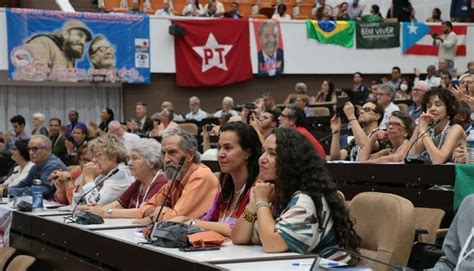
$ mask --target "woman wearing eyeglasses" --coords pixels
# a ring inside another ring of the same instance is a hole
[[[12,172],[4,182],[0,186],[0,195],[3,195],[4,191],[10,186],[14,186],[20,183],[24,179],[29,175],[30,169],[35,165],[30,160],[28,148],[28,140],[17,140],[14,145],[11,149],[11,159],[15,161],[16,165],[13,169]]]
[[[429,91],[424,94],[422,102],[422,108],[424,113],[422,113],[417,127],[413,135],[413,140],[418,139],[410,152],[410,156],[420,156],[424,159],[430,161],[434,164],[440,164],[448,162],[451,159],[454,148],[461,146],[466,146],[466,135],[462,127],[458,124],[453,124],[452,121],[458,110],[459,105],[455,98],[448,90],[441,88],[437,88]]]
[[[414,122],[410,115],[404,112],[398,111],[394,111],[386,124],[387,130],[381,130],[371,135],[368,141],[361,150],[357,160],[370,163],[402,162],[410,148],[409,139],[411,138],[414,128]],[[385,148],[375,153],[372,153],[373,147],[377,140],[385,140],[383,139],[389,140],[391,148]]]
[[[166,182],[161,168],[163,163],[161,155],[161,147],[158,142],[154,139],[141,138],[133,142],[130,149],[128,157],[128,166],[132,175],[136,180],[116,200],[108,204],[101,206],[90,205],[81,207],[79,209],[86,210],[105,218],[135,218],[138,213],[138,209],[143,202],[153,197]]]

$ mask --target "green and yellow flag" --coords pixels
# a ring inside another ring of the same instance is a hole
[[[354,37],[355,21],[326,21],[306,20],[307,34],[308,38],[317,40],[321,43],[336,44],[345,47],[353,47],[354,41]]]

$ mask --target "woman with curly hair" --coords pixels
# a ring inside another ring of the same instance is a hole
[[[231,122],[222,126],[220,130],[219,143],[218,160],[221,171],[220,180],[221,192],[218,193],[212,205],[206,213],[201,219],[193,219],[183,216],[172,219],[173,221],[180,222],[189,223],[201,228],[218,232],[226,236],[230,236],[232,227],[234,226],[249,201],[249,196],[251,189],[256,181],[259,173],[258,160],[261,154],[262,145],[257,133],[250,125],[240,122]]]
[[[263,145],[264,152],[259,159],[260,177],[264,182],[256,184],[251,193],[249,203],[233,229],[231,237],[234,244],[261,244],[265,252],[277,252],[290,251],[300,253],[318,253],[329,246],[338,246],[355,251],[358,250],[360,239],[355,232],[342,200],[337,194],[336,185],[330,179],[323,161],[312,150],[312,146],[308,140],[297,132],[286,128],[277,128],[274,133],[269,135]],[[330,251],[322,257],[344,261],[350,261],[350,257],[344,253]]]
[[[459,105],[455,97],[448,90],[441,88],[436,88],[425,93],[422,99],[422,109],[424,113],[421,114],[418,125],[413,134],[412,140],[422,136],[413,147],[410,153],[411,156],[420,156],[427,160],[429,160],[434,164],[440,164],[448,162],[452,155],[453,151],[457,146],[466,146],[466,135],[462,127],[458,124],[451,123],[457,113]]]

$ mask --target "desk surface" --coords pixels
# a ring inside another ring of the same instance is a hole
[[[113,219],[104,219],[104,223],[102,224],[81,225],[81,224],[67,222],[65,223],[65,217],[67,216],[61,215],[57,215],[51,216],[53,215],[49,216],[43,216],[44,219],[53,221],[58,223],[62,223],[67,225],[69,226],[92,230],[102,229],[115,228],[119,228],[140,227],[142,226],[131,223],[136,219],[119,218]]]
[[[234,271],[253,271],[257,270],[286,271],[309,271],[315,259],[297,259],[295,260],[282,260],[268,261],[252,262],[240,263],[222,264],[218,264],[218,266],[227,269]],[[296,267],[294,264],[302,264]]]

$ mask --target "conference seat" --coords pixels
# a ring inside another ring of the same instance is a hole
[[[11,247],[4,247],[0,248],[0,270],[4,270],[8,262],[16,252],[16,249]]]
[[[415,221],[417,229],[423,229],[429,232],[426,234],[422,234],[418,235],[417,241],[425,243],[434,244],[436,243],[437,235],[442,221],[445,215],[445,211],[440,209],[434,208],[415,208]]]
[[[119,8],[120,6],[120,0],[104,0],[104,10],[107,12],[111,12],[115,9],[113,8]]]
[[[33,264],[36,260],[35,258],[30,256],[24,255],[20,255],[18,256],[17,256],[11,261],[6,270],[7,271],[27,271]]]
[[[369,192],[365,192],[357,195],[353,198],[349,205],[349,214],[351,218],[355,220],[354,229],[361,238],[360,254],[364,255],[386,263],[404,266],[407,264],[413,243],[415,231],[415,212],[413,204],[408,200],[399,196],[387,193]],[[377,270],[389,270],[381,265],[372,265],[372,263],[367,263]]]
[[[325,107],[314,107],[314,113],[316,117],[323,117],[330,116],[330,112],[329,108]]]
[[[198,134],[199,128],[195,123],[179,123],[177,124],[181,127],[180,128],[186,131],[195,136],[199,135]]]

